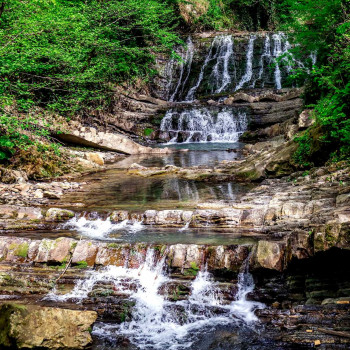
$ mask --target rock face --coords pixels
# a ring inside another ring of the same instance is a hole
[[[149,153],[166,154],[172,152],[167,148],[152,148],[143,146],[133,141],[127,137],[119,133],[115,133],[98,131],[92,127],[88,128],[80,126],[80,128],[76,128],[70,133],[62,133],[55,136],[62,141],[78,145],[101,149],[112,151],[114,151],[125,154],[145,154]],[[97,161],[102,162],[101,160],[97,160],[96,157],[93,157],[93,161],[97,163]]]
[[[9,348],[15,346],[20,349],[30,349],[34,348],[51,349],[83,349],[93,341],[90,334],[91,328],[97,317],[97,313],[93,311],[82,311],[27,305],[4,304],[0,306],[0,343],[1,347]]]

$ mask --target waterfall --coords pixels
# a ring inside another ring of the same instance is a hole
[[[187,41],[187,50],[181,54],[182,58],[178,80],[172,94],[168,94],[170,101],[176,101],[193,102],[199,92],[205,94],[218,94],[224,92],[232,92],[244,88],[254,88],[258,80],[262,87],[266,84],[273,78],[274,83],[276,89],[281,89],[285,77],[292,73],[294,67],[298,67],[307,70],[304,61],[296,59],[292,53],[292,47],[286,34],[281,32],[271,34],[267,33],[263,36],[257,33],[250,35],[245,56],[246,58],[244,74],[237,76],[236,66],[237,64],[236,58],[237,52],[241,44],[234,44],[234,35],[218,35],[213,38],[200,69],[198,77],[194,76],[196,69],[191,69],[192,65],[198,64],[193,60],[195,48],[190,37]],[[254,60],[259,58],[259,70],[254,74]],[[267,69],[270,63],[274,63],[274,72],[272,77]],[[261,47],[257,40],[265,40],[261,52],[257,53],[256,47]],[[313,66],[316,61],[316,53],[311,53],[309,57]],[[171,72],[170,68],[166,68],[167,74],[166,79],[173,76]],[[188,83],[195,81],[191,85]]]
[[[253,74],[253,68],[252,64],[253,64],[254,44],[256,37],[255,35],[252,35],[249,40],[247,54],[246,72],[245,73],[236,87],[235,90],[236,91],[240,89],[247,83],[251,81]]]
[[[174,101],[177,95],[181,95],[189,77],[191,72],[192,60],[193,62],[194,46],[190,36],[189,38],[188,36],[186,43],[187,48],[184,55],[183,53],[181,56],[180,71],[180,76],[175,88],[175,89],[169,100]],[[180,91],[179,90],[182,85],[182,87]]]
[[[277,58],[283,54],[282,48],[282,44],[281,35],[279,34],[273,34],[274,46],[273,51],[273,55],[275,59],[275,73],[274,72],[275,78],[275,84],[277,89],[281,89],[282,88],[281,79],[281,71],[279,66],[279,62],[276,59]]]
[[[175,110],[169,110],[163,119],[160,127],[161,131],[174,132],[175,134],[171,142],[181,141],[179,139],[180,135],[184,142],[237,142],[240,135],[247,129],[247,122],[246,113],[243,111],[238,111],[228,108],[221,108],[218,112],[214,112],[207,108],[197,109],[199,108],[192,108],[180,112]]]
[[[229,64],[230,60],[233,55],[233,45],[232,36],[230,35],[228,36],[224,36],[220,37],[219,42],[219,48],[218,53],[216,57],[216,63],[211,74],[215,82],[216,87],[215,93],[221,93],[231,82],[231,76],[229,73]]]
[[[257,80],[262,80],[264,72],[265,66],[265,60],[269,63],[267,64],[271,63],[271,45],[270,36],[267,34],[266,34],[264,42],[264,47],[262,53],[260,57],[260,61],[259,62],[260,68],[257,79],[253,82],[251,87],[254,88]],[[264,87],[264,81],[262,81],[261,84],[262,87]]]
[[[71,292],[61,295],[55,291],[46,296],[44,300],[54,300],[58,302],[73,300],[79,303],[86,299],[94,289],[95,285],[99,288],[102,284],[112,285],[118,296],[124,295],[128,300],[133,301],[134,305],[130,311],[131,320],[127,320],[120,324],[97,323],[94,327],[93,334],[113,342],[121,335],[125,336],[139,349],[155,349],[162,350],[166,348],[177,350],[188,348],[206,332],[220,325],[235,325],[239,327],[251,325],[257,320],[253,312],[258,308],[263,308],[262,304],[246,301],[246,294],[254,290],[254,283],[248,271],[248,264],[244,263],[243,271],[239,274],[237,300],[229,304],[225,302],[219,285],[205,267],[196,276],[189,286],[190,294],[186,300],[168,301],[166,285],[171,281],[166,272],[165,253],[162,257],[154,249],[148,248],[145,258],[140,254],[139,258],[142,262],[139,268],[109,266],[99,271],[94,271],[88,275],[86,279],[79,280]]]
[[[189,91],[185,99],[185,101],[190,102],[194,100],[194,96],[204,77],[204,72],[208,64],[212,57],[213,50],[216,40],[217,37],[215,37],[210,47],[210,49],[206,57],[203,65],[202,65],[200,73],[196,83]]]

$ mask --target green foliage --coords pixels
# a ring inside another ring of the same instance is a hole
[[[322,0],[315,2],[311,0],[303,0],[296,2],[292,0],[284,0],[283,5],[292,16],[281,16],[284,25],[283,29],[288,30],[292,39],[298,44],[294,50],[296,55],[303,56],[305,52],[310,51],[317,52],[317,65],[312,67],[312,71],[300,70],[295,78],[307,79],[306,101],[314,110],[315,125],[303,134],[296,137],[299,147],[293,158],[300,164],[306,166],[322,164],[329,159],[336,161],[349,158],[350,154],[350,49],[349,43],[350,39],[350,15],[349,0]]]
[[[188,268],[188,269],[184,271],[184,275],[191,276],[196,276],[198,273],[200,269],[199,268],[195,262],[191,262],[190,264],[190,268]]]
[[[154,130],[151,128],[145,128],[144,131],[144,135],[147,137],[151,135]]]
[[[147,80],[153,73],[153,65],[155,54],[162,52],[171,52],[175,44],[181,42],[173,30],[176,23],[173,8],[167,2],[156,0],[131,0],[115,1],[83,0],[10,0],[1,2],[4,6],[0,14],[0,163],[14,158],[18,159],[18,152],[28,151],[34,147],[37,152],[52,152],[54,157],[60,155],[59,146],[49,140],[49,122],[46,115],[57,113],[63,115],[68,119],[75,115],[98,109],[108,109],[115,93],[115,85],[127,81],[138,79]],[[58,172],[47,164],[40,172],[44,176]],[[44,145],[48,140],[52,144]]]
[[[154,60],[154,53],[162,51],[170,51],[179,40],[172,30],[174,16],[172,8],[165,3],[157,0],[90,1],[76,0],[72,1],[58,0],[8,0],[1,18],[0,33],[0,105],[16,103],[16,108],[21,111],[29,111],[33,106],[37,105],[56,111],[68,113],[80,111],[89,106],[107,107],[113,94],[111,82],[116,83],[137,77],[146,78],[152,71],[152,64]]]

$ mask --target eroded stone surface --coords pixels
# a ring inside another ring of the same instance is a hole
[[[4,304],[0,306],[0,323],[4,327],[0,327],[0,345],[5,346],[15,346],[20,349],[26,348],[62,349],[83,349],[92,342],[90,331],[93,324],[97,318],[97,313],[93,311],[82,311],[30,305],[24,305]]]

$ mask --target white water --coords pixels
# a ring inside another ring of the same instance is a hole
[[[207,108],[192,108],[181,112],[173,110],[169,110],[166,114],[161,123],[160,129],[164,131],[172,132],[176,133],[170,143],[177,142],[178,138],[180,132],[185,132],[185,142],[237,142],[240,135],[247,129],[247,120],[245,112],[240,111],[236,112],[232,109],[228,108],[222,108],[219,112],[215,113]]]
[[[89,220],[84,217],[74,217],[59,227],[65,229],[75,230],[82,235],[90,238],[99,239],[107,238],[110,233],[121,230],[125,230],[131,233],[141,231],[144,227],[141,221],[137,221],[125,220],[121,222],[117,223],[112,223],[110,219],[108,218],[105,220],[98,218],[95,220]]]
[[[174,101],[178,93],[181,95],[183,91],[185,85],[190,75],[193,57],[194,51],[194,46],[190,37],[189,36],[186,42],[187,48],[185,52],[181,55],[180,70],[180,76],[175,88],[175,89],[169,100]],[[180,91],[179,92],[180,87],[182,87]]]
[[[191,293],[187,300],[171,302],[167,299],[167,294],[159,295],[159,290],[170,280],[165,271],[165,257],[157,259],[154,249],[148,249],[145,259],[138,269],[133,269],[122,267],[109,266],[101,271],[94,271],[85,279],[78,281],[72,292],[61,296],[54,290],[44,299],[59,302],[70,300],[81,302],[87,297],[97,283],[107,283],[113,285],[113,290],[124,295],[135,302],[132,312],[132,321],[126,321],[120,325],[98,324],[94,327],[93,334],[102,337],[108,338],[112,341],[122,334],[140,349],[172,349],[176,350],[190,348],[194,341],[199,338],[201,333],[209,331],[219,325],[237,325],[241,324],[250,325],[257,321],[254,311],[258,308],[263,308],[262,304],[246,301],[247,294],[253,291],[254,287],[253,281],[247,270],[249,263],[245,263],[244,268],[239,276],[237,300],[230,304],[225,303],[221,291],[211,275],[206,269],[200,271],[190,285]]]
[[[233,55],[233,46],[232,35],[226,36],[220,36],[218,40],[218,49],[216,57],[216,63],[213,68],[211,75],[215,83],[216,88],[215,93],[221,93],[231,82],[231,76],[229,73],[229,66],[230,60]]]
[[[211,87],[206,87],[206,93],[217,93],[237,91],[242,88],[247,87],[254,88],[259,79],[262,87],[270,80],[269,66],[273,61],[274,65],[273,80],[276,89],[281,89],[283,84],[284,77],[292,73],[294,68],[302,68],[309,72],[309,68],[300,60],[296,59],[292,53],[292,46],[289,42],[286,34],[280,32],[272,34],[266,34],[264,40],[264,47],[260,54],[259,64],[260,70],[254,74],[253,60],[256,55],[254,44],[259,35],[251,35],[248,42],[246,57],[246,68],[243,76],[237,76],[233,37],[232,35],[219,35],[214,38],[200,70],[199,75],[192,87],[189,88],[187,95],[183,98],[183,93],[189,80],[195,47],[192,42],[187,42],[188,49],[183,58],[179,79],[171,99],[179,101],[193,102],[196,96],[197,90],[201,88],[204,82]],[[313,66],[316,62],[316,53],[312,52],[309,56]]]
[[[246,58],[247,58],[246,68],[246,72],[245,73],[236,87],[235,90],[236,91],[240,89],[247,83],[251,81],[253,74],[253,62],[254,46],[254,42],[257,36],[253,35],[252,35],[249,40],[247,54]]]
[[[251,87],[254,88],[257,80],[262,80],[263,74],[264,74],[265,64],[265,59],[269,65],[271,62],[271,45],[270,36],[267,34],[266,34],[264,42],[264,47],[263,51],[261,55],[259,65],[260,63],[260,68],[257,79],[253,82]],[[261,81],[261,87],[264,87],[264,81]]]

